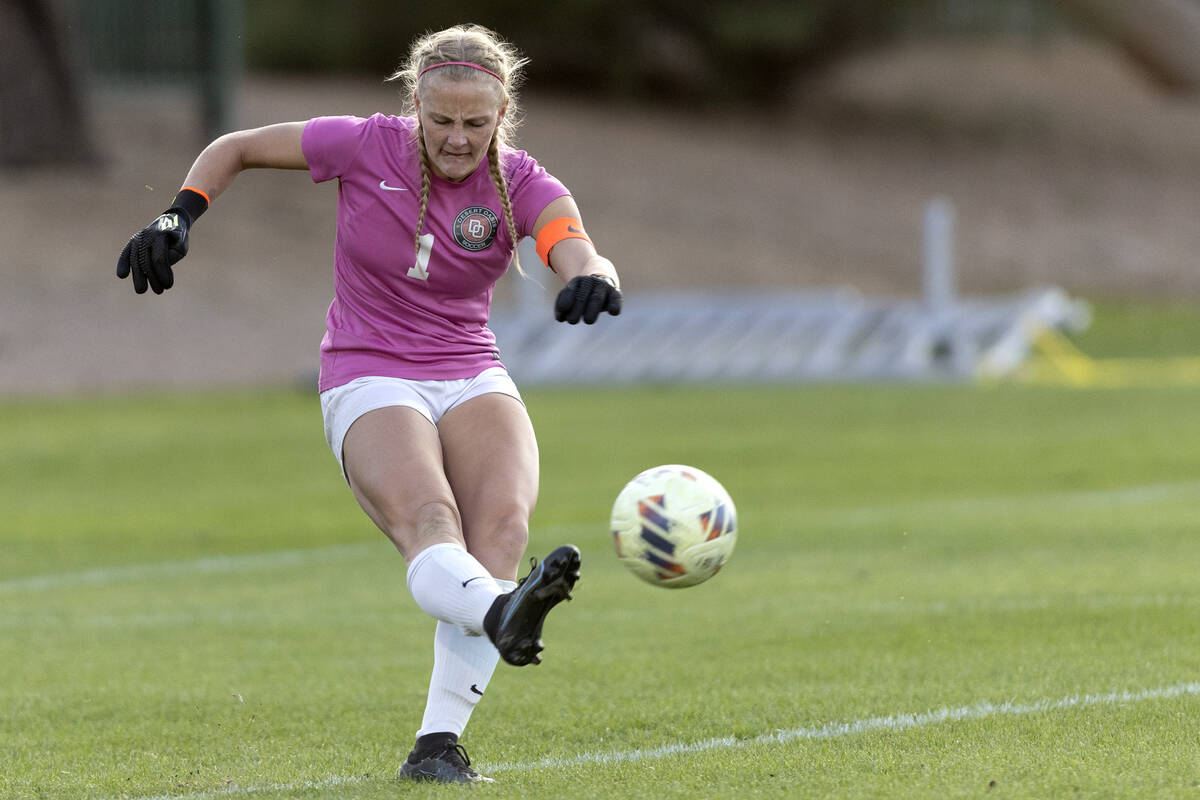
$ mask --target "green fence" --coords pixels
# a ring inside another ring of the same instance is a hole
[[[176,86],[195,95],[205,131],[210,137],[228,131],[235,87],[242,68],[244,11],[242,0],[71,0],[67,4],[70,17],[78,27],[77,47],[93,83],[144,86]]]

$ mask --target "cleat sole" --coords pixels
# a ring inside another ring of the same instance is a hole
[[[527,580],[543,584],[529,587],[526,595],[521,595],[521,586],[514,591],[515,608],[505,611],[501,630],[497,633],[496,644],[502,658],[508,663],[518,666],[541,663],[540,653],[543,649],[541,631],[546,617],[551,609],[560,602],[572,600],[572,589],[579,576],[581,558],[578,550],[570,545],[558,548],[531,572]]]

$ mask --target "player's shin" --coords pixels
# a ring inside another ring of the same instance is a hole
[[[486,637],[468,636],[459,626],[439,621],[434,640],[434,662],[426,705],[418,737],[431,733],[448,732],[461,736],[476,705],[482,699],[499,660],[499,653]],[[499,581],[505,592],[511,590],[516,583],[508,581]]]

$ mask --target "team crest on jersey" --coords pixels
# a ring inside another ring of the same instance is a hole
[[[479,206],[471,206],[461,211],[456,218],[453,227],[453,234],[456,241],[460,246],[469,251],[478,252],[490,246],[495,238],[499,221],[497,216],[490,208]]]

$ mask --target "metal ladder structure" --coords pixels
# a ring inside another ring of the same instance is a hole
[[[620,316],[591,325],[567,326],[551,319],[553,294],[533,281],[521,283],[515,309],[494,309],[490,326],[497,336],[501,358],[517,380],[528,384],[870,381],[963,381],[1014,376],[1046,331],[1079,331],[1091,323],[1089,306],[1054,287],[1031,290],[1009,297],[961,298],[956,294],[953,246],[954,208],[948,198],[936,197],[929,202],[923,212],[923,295],[915,299],[869,298],[852,289],[821,291],[682,291],[630,294]],[[537,263],[529,240],[521,243],[523,263]]]
[[[630,295],[620,316],[601,320],[599,324],[570,326],[553,321],[544,302],[531,312],[497,312],[491,322],[504,362],[517,380],[526,384],[868,381],[956,381],[1002,377],[1015,371],[1030,354],[1033,343],[1043,330],[1077,330],[1087,326],[1088,307],[1053,287],[1006,298],[962,299],[945,308],[931,308],[925,301],[866,297],[853,291],[741,293],[695,291]]]

